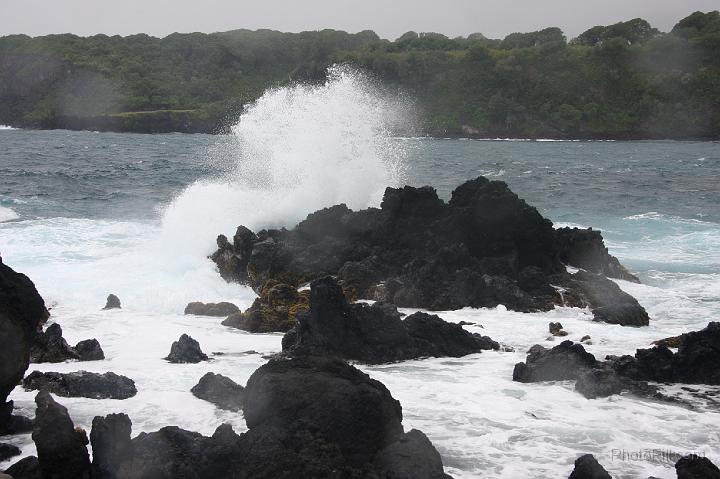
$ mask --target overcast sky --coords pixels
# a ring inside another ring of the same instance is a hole
[[[71,33],[89,35],[98,33],[127,35],[140,32],[162,37],[173,32],[210,32],[244,28],[252,29],[267,28],[292,32],[330,28],[355,32],[371,28],[382,37],[392,39],[409,30],[439,32],[451,36],[480,32],[490,38],[501,38],[510,33],[531,31],[550,26],[560,26],[570,39],[593,25],[614,23],[637,17],[645,18],[655,27],[667,32],[679,19],[697,10],[706,11],[720,9],[720,0],[399,0],[87,0],[0,0],[0,35],[22,33],[34,36],[52,33]]]

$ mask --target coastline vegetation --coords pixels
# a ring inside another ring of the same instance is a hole
[[[34,37],[15,35],[0,38],[0,124],[32,128],[58,128],[148,132],[220,132],[240,114],[243,106],[260,96],[268,87],[295,81],[323,81],[327,66],[347,61],[367,70],[386,85],[414,95],[424,116],[424,129],[429,135],[538,138],[679,139],[720,139],[720,12],[707,12],[696,12],[678,22],[670,32],[662,33],[640,18],[608,26],[596,26],[569,41],[558,27],[535,32],[510,34],[503,39],[489,39],[478,33],[452,39],[437,33],[406,33],[394,41],[383,40],[370,30],[353,34],[332,30],[295,33],[240,30],[218,33],[176,33],[160,39],[145,35],[80,37],[69,34]]]

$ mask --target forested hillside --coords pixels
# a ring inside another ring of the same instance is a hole
[[[268,87],[294,81],[321,81],[326,67],[337,62],[352,62],[369,71],[386,84],[414,95],[423,114],[426,133],[437,135],[580,138],[720,138],[720,12],[695,13],[678,22],[671,32],[662,33],[641,19],[591,29],[569,41],[558,28],[509,35],[503,39],[487,39],[481,33],[452,39],[439,34],[409,32],[394,41],[383,40],[370,30],[354,34],[331,30],[296,33],[241,30],[210,34],[176,34],[160,39],[144,35],[79,37],[72,35],[53,35],[33,38],[19,35],[0,37],[0,124],[39,128],[62,128],[154,132],[159,131],[217,132],[239,115],[243,105],[258,97]]]

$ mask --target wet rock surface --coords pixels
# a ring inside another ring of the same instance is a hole
[[[191,302],[186,307],[183,314],[190,315],[212,316],[219,317],[225,317],[235,313],[239,312],[239,308],[234,304],[227,302],[213,303]]]
[[[7,401],[7,397],[22,379],[29,365],[31,349],[38,330],[49,317],[49,313],[42,298],[38,293],[32,281],[26,276],[13,270],[2,262],[0,257],[0,434],[19,432],[27,427],[27,421],[17,416],[13,416],[13,401]]]
[[[576,380],[575,389],[588,398],[604,397],[625,392],[656,399],[674,400],[659,393],[658,388],[647,382],[720,385],[720,323],[712,322],[703,330],[685,333],[676,354],[663,345],[648,349],[638,349],[635,356],[607,356],[605,361],[598,361],[579,344],[566,341],[551,349],[536,344],[529,350],[526,361],[516,364],[513,374],[514,381],[527,382],[564,380]]]
[[[129,378],[110,372],[101,374],[84,371],[65,373],[34,371],[23,380],[23,387],[27,390],[45,390],[62,397],[83,397],[97,399],[125,399],[135,396],[137,392],[134,382]]]
[[[591,228],[585,229],[564,227],[556,229],[556,235],[558,242],[560,258],[565,264],[609,277],[639,283],[639,279],[622,266],[616,257],[610,255],[604,244],[601,232]]]
[[[499,344],[489,338],[467,332],[459,325],[445,322],[437,316],[419,312],[402,319],[394,305],[384,303],[369,305],[363,303],[349,304],[338,282],[330,276],[311,282],[310,309],[297,315],[297,327],[283,338],[283,349],[287,354],[298,355],[332,356],[369,363],[379,363],[431,356],[440,357],[447,356],[458,357],[488,349],[499,349]]]
[[[179,339],[172,344],[170,354],[165,359],[172,363],[196,363],[210,359],[203,353],[198,342],[194,339],[186,334],[183,334]]]
[[[105,358],[104,353],[99,343],[96,339],[90,339],[81,341],[74,347],[70,346],[64,338],[61,326],[57,323],[52,323],[44,332],[40,332],[36,335],[34,343],[31,350],[31,363],[57,363],[70,360],[87,361],[101,360]]]
[[[0,443],[0,462],[21,454],[21,450],[17,447],[11,444],[5,443]]]
[[[47,391],[40,391],[36,397],[37,407],[35,425],[32,436],[37,448],[39,467],[43,478],[62,479],[89,479],[91,474],[89,457],[86,447],[88,440],[84,431],[77,431],[65,407],[55,402]]]
[[[199,398],[210,402],[216,405],[220,408],[235,411],[241,411],[243,406],[244,388],[225,376],[209,372],[203,376],[195,386],[191,390],[192,394]]]
[[[90,440],[93,452],[92,465],[92,479],[116,479],[119,472],[118,468],[120,464],[131,459],[134,451],[131,439],[131,430],[132,424],[130,418],[125,414],[111,414],[104,417],[98,415],[93,419]]]
[[[174,427],[166,427],[152,433],[142,433],[132,439],[130,419],[121,414],[95,418],[90,436],[93,449],[92,477],[106,479],[116,478],[133,479],[247,478],[262,479],[309,477],[317,478],[446,479],[440,456],[425,435],[415,429],[405,434],[401,425],[402,413],[400,405],[382,384],[341,360],[316,357],[274,359],[258,369],[249,379],[244,398],[245,417],[250,431],[238,436],[229,425],[221,425],[211,437]],[[65,415],[59,430],[63,431],[61,450],[71,459],[62,472],[73,466],[77,477],[84,478],[89,467],[83,442]],[[41,470],[45,471],[57,458],[39,446]],[[47,440],[46,434],[37,433],[38,441]]]
[[[103,310],[117,309],[121,309],[121,304],[120,300],[117,296],[113,294],[109,294],[106,300],[106,304]]]
[[[295,326],[295,316],[299,313],[307,310],[309,306],[309,291],[299,292],[295,287],[272,280],[266,282],[261,290],[260,295],[245,312],[232,314],[225,319],[221,324],[255,333],[278,332],[287,332]]]
[[[572,305],[592,307],[598,320],[634,325],[646,324],[647,314],[623,292],[599,281],[569,275],[561,258],[561,250],[575,262],[580,248],[559,239],[550,221],[510,191],[505,183],[480,177],[458,186],[448,203],[442,202],[432,187],[387,188],[380,208],[352,211],[342,204],[312,213],[292,230],[263,230],[256,233],[241,225],[231,243],[225,236],[218,237],[218,250],[211,256],[224,279],[249,284],[259,293],[269,279],[295,287],[328,275],[336,276],[350,298],[389,301],[399,307],[447,310],[465,307],[494,307],[500,304],[517,311],[546,311],[565,301],[553,284],[569,290]],[[616,271],[608,265],[604,269],[592,268],[605,273]],[[595,238],[590,243],[602,246],[602,239]]]
[[[611,477],[607,471],[598,462],[592,454],[587,454],[576,459],[573,470],[568,479],[611,479]]]
[[[5,471],[9,475],[14,479],[43,479],[38,459],[36,456],[28,456],[15,463]]]
[[[705,457],[701,457],[693,454],[685,456],[679,459],[676,464],[675,467],[678,479],[720,479],[720,469],[708,459]]]

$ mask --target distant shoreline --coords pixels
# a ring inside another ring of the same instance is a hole
[[[417,139],[456,140],[479,141],[533,142],[541,143],[546,142],[613,142],[636,141],[672,141],[695,142],[720,142],[720,137],[645,137],[630,135],[623,135],[603,137],[598,136],[576,137],[565,136],[561,137],[554,137],[550,135],[532,138],[516,136],[494,135],[476,135],[430,132],[421,135],[402,133],[395,134],[395,138]],[[207,131],[183,130],[162,130],[140,129],[134,130],[112,129],[72,128],[63,127],[49,128],[29,127],[6,125],[0,125],[0,130],[13,131],[19,130],[32,131],[82,131],[96,133],[108,133],[151,134],[190,134],[223,135],[230,134],[230,127],[212,129]]]

